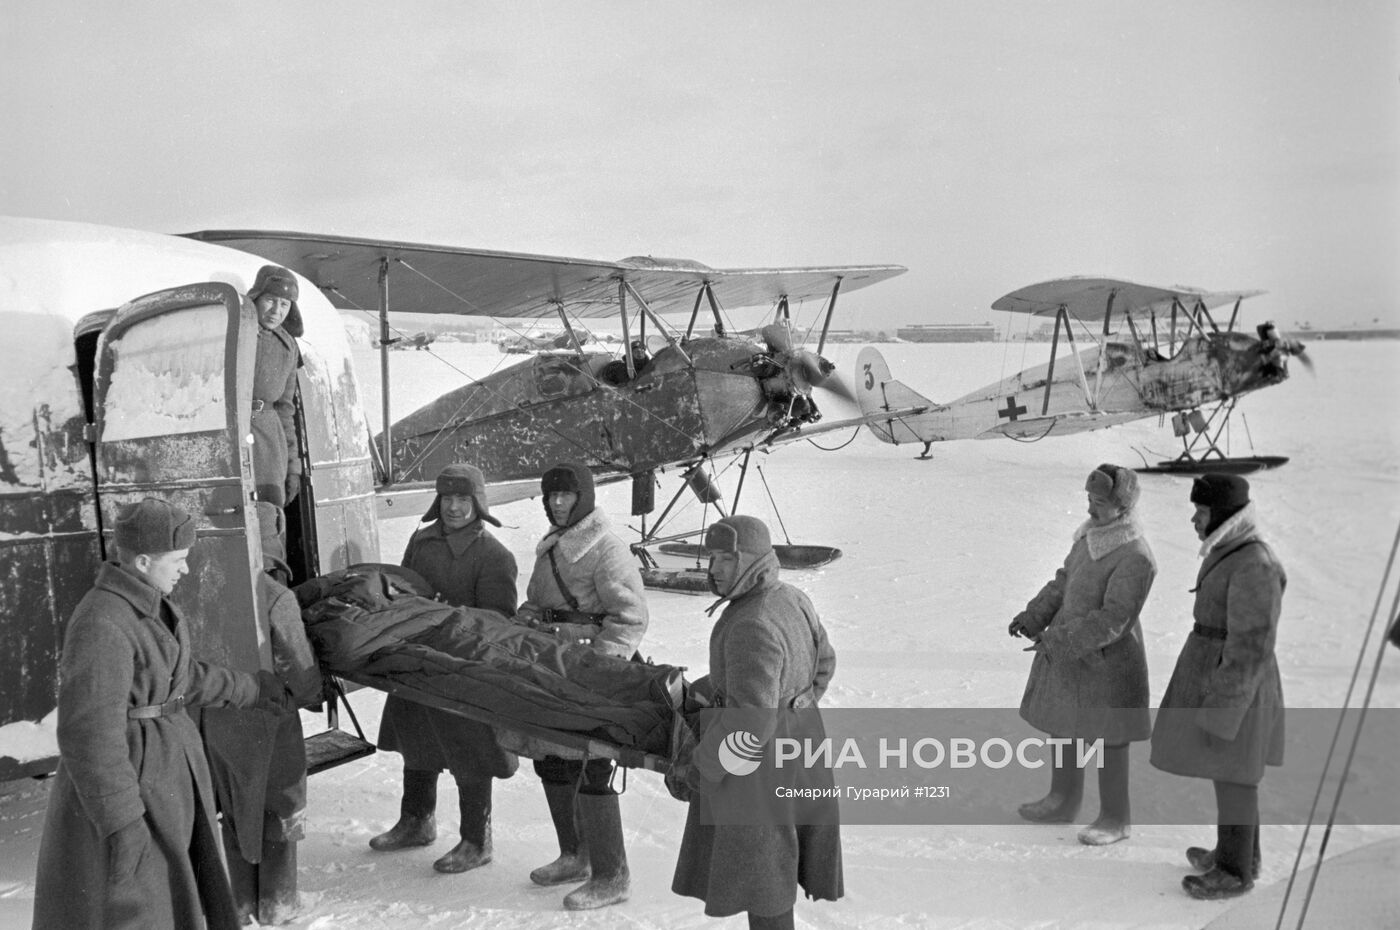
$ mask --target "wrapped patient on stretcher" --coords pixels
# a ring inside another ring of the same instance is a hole
[[[432,589],[419,575],[401,566],[361,564],[307,581],[295,589],[308,634],[323,666],[331,674],[382,678],[488,715],[505,728],[512,722],[600,740],[645,753],[669,757],[683,688],[682,669],[606,656],[586,646],[562,642],[551,633],[523,626],[488,609],[453,607],[432,599]]]

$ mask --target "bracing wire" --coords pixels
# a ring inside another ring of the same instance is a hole
[[[791,540],[775,501],[765,475],[761,466],[757,466],[758,473],[761,479],[775,516],[776,517],[783,532],[785,541],[791,546]]]
[[[396,259],[403,267],[451,296],[469,308],[477,309],[471,301],[402,259]],[[478,385],[500,400],[509,401],[505,396],[430,349],[429,354],[464,378],[467,383]],[[620,392],[618,398],[619,402],[629,404],[644,414],[649,419],[680,436],[688,436],[685,432]],[[419,463],[442,443],[447,441],[447,430],[442,430],[437,438],[426,445],[413,462],[409,463],[410,468]],[[583,453],[592,453],[592,448],[554,427],[547,425],[547,429]],[[336,293],[350,305],[364,313],[376,316],[374,312],[360,306],[337,289]],[[466,401],[449,419],[474,413],[465,411]],[[495,373],[504,362],[504,358],[493,367],[491,374]],[[401,337],[405,335],[398,327],[391,327]],[[525,410],[532,420],[536,419],[529,411]]]
[[[1281,902],[1275,930],[1280,930],[1305,851],[1309,833],[1324,789],[1328,773],[1346,721],[1346,714],[1362,670],[1366,653],[1392,573],[1400,546],[1400,524],[1397,529],[1376,598],[1335,728],[1305,827]],[[1378,676],[1386,645],[1382,634],[1381,644],[1361,706],[1360,715],[1337,785],[1323,836],[1317,854],[1317,862],[1305,893],[1297,926],[1301,930],[1311,901],[1342,795],[1360,738],[1366,715]],[[1389,616],[1393,619],[1400,608],[1400,586],[1397,591]]]

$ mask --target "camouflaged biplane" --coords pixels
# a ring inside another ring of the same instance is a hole
[[[402,514],[427,507],[437,471],[450,462],[470,462],[483,470],[494,502],[535,495],[542,472],[564,460],[587,463],[600,482],[632,478],[634,515],[651,513],[657,471],[674,467],[688,476],[675,493],[706,486],[707,464],[715,457],[862,424],[865,417],[822,423],[813,387],[850,393],[820,354],[838,296],[904,273],[898,265],[717,269],[689,260],[634,257],[612,262],[287,232],[203,231],[190,236],[248,251],[289,268],[315,283],[339,309],[379,310],[383,343],[392,313],[432,313],[490,317],[498,320],[558,318],[569,347],[540,353],[445,394],[399,421],[390,423],[386,373],[383,429],[375,441],[382,464],[381,501]],[[810,300],[825,305],[816,350],[804,349],[791,336],[790,308]],[[622,345],[654,348],[617,354],[594,346],[579,322],[609,318],[621,325]],[[772,308],[775,323],[747,333],[728,333],[723,311],[753,307]],[[667,326],[665,316],[688,318],[685,328]],[[660,519],[644,536],[646,542],[658,542]]]

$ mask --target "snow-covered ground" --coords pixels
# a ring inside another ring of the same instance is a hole
[[[1084,513],[1083,477],[1100,461],[1141,464],[1134,447],[1172,454],[1175,441],[1154,419],[1099,433],[1023,444],[1003,440],[935,445],[933,461],[915,461],[916,446],[883,446],[864,433],[837,453],[798,443],[761,460],[791,541],[840,546],[845,557],[819,571],[787,574],[817,605],[839,655],[838,673],[824,703],[833,707],[1016,707],[1030,660],[1005,633],[1008,620],[1057,568]],[[1251,477],[1262,526],[1290,573],[1277,649],[1289,707],[1337,707],[1344,698],[1400,517],[1400,433],[1387,403],[1400,394],[1400,342],[1382,341],[1310,345],[1318,371],[1249,397],[1237,412],[1232,451],[1292,456],[1288,466]],[[526,873],[556,853],[542,794],[529,767],[496,787],[493,864],[462,876],[436,875],[429,864],[454,841],[456,792],[447,776],[440,781],[440,841],[429,849],[391,854],[371,853],[365,842],[397,815],[400,759],[383,753],[318,776],[310,782],[309,836],[301,846],[302,928],[743,927],[743,918],[705,919],[699,902],[670,894],[670,879],[685,813],[650,772],[631,773],[622,805],[633,883],[631,902],[588,915],[562,911],[562,890],[533,887]],[[1180,891],[1184,847],[1213,840],[1211,788],[1199,782],[1202,826],[1137,826],[1130,840],[1104,849],[1081,846],[1071,826],[848,826],[843,830],[847,896],[837,904],[797,903],[797,926],[815,928],[1204,927],[1233,907],[1192,901]],[[1187,632],[1198,545],[1189,523],[1188,477],[1144,477],[1141,510],[1160,571],[1144,615],[1154,703],[1160,697]],[[897,376],[935,400],[945,400],[1045,359],[1046,344],[881,346]],[[0,927],[28,926],[45,791],[43,783],[24,783],[0,801]],[[709,598],[650,592],[652,622],[643,653],[704,673]],[[1254,904],[1287,879],[1304,828],[1265,825],[1260,887],[1234,910],[1248,924],[1273,926],[1274,912]],[[404,413],[460,381],[460,374],[420,353],[397,353],[396,412]],[[525,567],[545,523],[538,500],[501,507],[502,538]],[[1328,858],[1400,836],[1400,826],[1349,826],[1332,831]],[[434,346],[456,368],[482,375],[503,360],[490,346]],[[1373,703],[1400,708],[1400,656],[1390,654]],[[402,518],[382,524],[385,559],[396,560],[415,522]],[[627,524],[628,488],[602,490],[600,500],[618,525]],[[763,517],[773,515],[762,484],[750,477],[742,509]],[[1330,874],[1324,865],[1309,926],[1335,926],[1325,904]],[[381,696],[362,692],[353,697],[362,723],[376,733]],[[1400,910],[1394,872],[1360,886]],[[835,346],[827,351],[848,379],[858,346]],[[1097,801],[1091,778],[1081,822],[1093,817]],[[377,390],[365,383],[367,411],[378,411]],[[362,378],[378,369],[359,348]],[[1147,768],[1142,745],[1133,753],[1134,772]],[[822,402],[829,417],[842,416],[842,403]],[[1378,789],[1400,794],[1400,775]],[[1377,645],[1373,636],[1364,669],[1369,672]],[[831,435],[817,441],[835,447],[846,437]]]

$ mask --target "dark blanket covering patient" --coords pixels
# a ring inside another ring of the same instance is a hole
[[[610,657],[583,645],[561,643],[552,634],[515,623],[490,610],[453,607],[431,599],[431,587],[413,571],[392,565],[360,564],[308,581],[295,589],[310,638],[321,662],[331,674],[371,674],[512,720],[557,731],[575,733],[667,758],[682,690],[682,669]]]

